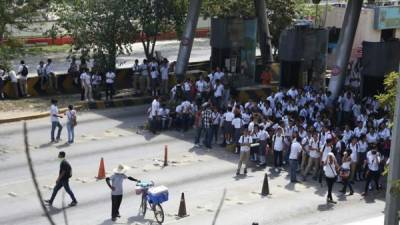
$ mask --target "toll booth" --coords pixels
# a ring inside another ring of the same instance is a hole
[[[220,67],[225,70],[225,73],[229,81],[231,81],[232,86],[237,87],[254,84],[256,65],[256,55],[257,33],[257,19],[243,19],[221,18],[213,18],[211,21],[211,33],[210,44],[212,48],[210,64],[212,68]]]
[[[328,31],[323,28],[313,28],[308,25],[299,25],[285,30],[281,33],[279,47],[279,57],[281,70],[280,79],[280,86],[285,87],[289,87],[293,86],[298,87],[302,87],[305,85],[310,85],[319,88],[324,87],[324,78],[326,67],[326,61],[328,46]]]

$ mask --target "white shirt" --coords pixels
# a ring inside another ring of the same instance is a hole
[[[165,66],[161,66],[160,70],[161,74],[161,79],[164,80],[168,80],[169,76],[168,77],[168,72],[169,70],[168,65],[163,65]]]
[[[337,173],[335,169],[335,164],[333,163],[327,163],[326,166],[325,164],[323,169],[324,169],[325,176],[329,178],[333,178],[337,176]]]
[[[114,82],[114,80],[116,76],[114,72],[107,72],[106,75],[106,83],[109,84],[113,84]]]
[[[143,76],[148,76],[148,65],[144,64],[141,64],[140,67],[142,77]]]
[[[351,151],[351,155],[350,155],[352,162],[357,162],[357,158],[358,148],[359,148],[357,142],[354,146],[351,142],[348,147]]]
[[[217,85],[219,86],[215,85],[214,90],[215,88],[214,95],[216,97],[222,97],[223,92],[224,88],[225,87],[221,84]]]
[[[354,130],[354,135],[359,138],[360,138],[360,137],[362,134],[366,134],[367,133],[367,129],[363,127],[362,128],[356,127]]]
[[[299,154],[302,150],[302,147],[300,143],[296,141],[294,141],[291,145],[291,151],[290,149],[289,159],[296,160],[298,159]]]
[[[373,171],[377,171],[379,170],[380,156],[378,152],[374,155],[373,156],[372,151],[368,151],[367,154],[367,158],[368,166],[369,170]]]
[[[214,75],[213,79],[215,83],[216,80],[220,80],[224,77],[224,73],[222,72],[215,72]]]
[[[45,67],[45,71],[46,75],[50,75],[48,74],[53,73],[53,66],[51,62],[50,64],[46,64]]]
[[[225,112],[223,116],[225,121],[229,122],[233,122],[232,121],[234,118],[234,113],[232,112]]]
[[[196,83],[196,88],[198,92],[202,92],[206,91],[206,82],[203,80],[198,80]]]
[[[318,148],[319,144],[318,143],[318,137],[316,141],[314,138],[311,138],[309,142],[310,151],[309,156],[312,158],[319,158],[321,154],[320,153],[319,149]]]
[[[275,151],[282,151],[284,146],[283,137],[284,139],[283,135],[279,136],[278,135],[274,135],[273,138],[274,143],[273,144],[274,146],[273,147]]]
[[[269,137],[268,131],[267,133],[265,130],[261,130],[257,133],[257,137],[260,141],[264,141],[268,139]]]
[[[12,83],[17,83],[18,82],[17,77],[15,71],[12,70],[8,72],[8,76],[10,77]]]
[[[242,152],[246,152],[250,151],[250,146],[242,146],[242,144],[251,144],[253,141],[251,136],[244,136],[242,135],[239,139],[239,141],[238,141],[241,146],[240,147],[240,151]]]
[[[89,86],[91,85],[91,76],[85,72],[81,74],[80,77],[81,81],[86,85],[90,85]]]
[[[234,118],[232,121],[232,125],[233,125],[235,129],[240,129],[243,124],[243,122],[241,118]]]
[[[59,116],[58,118],[59,111],[57,106],[53,104],[52,104],[50,108],[50,112],[51,122],[59,122]]]
[[[366,152],[368,147],[368,143],[367,142],[359,141],[358,144],[358,152],[363,153],[365,153]]]
[[[332,150],[332,148],[328,146],[325,145],[321,148],[322,156],[321,160],[325,162],[328,156],[328,155]]]
[[[152,79],[157,79],[159,75],[159,72],[156,70],[153,71],[152,70],[150,74]]]
[[[377,133],[376,132],[373,134],[369,133],[366,135],[367,139],[367,141],[369,144],[372,143],[377,143],[378,137]]]
[[[158,112],[160,107],[160,103],[155,99],[154,99],[151,106],[151,116],[157,116],[157,112]]]

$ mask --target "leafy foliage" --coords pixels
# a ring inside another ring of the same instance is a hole
[[[179,37],[182,32],[183,27],[188,8],[188,0],[165,0],[161,1],[153,0],[137,0],[137,9],[135,12],[135,21],[137,21],[140,32],[141,32],[140,39],[143,45],[146,57],[147,58],[153,57],[154,53],[154,49],[157,37],[161,32],[167,32],[175,29]]]
[[[378,101],[379,101],[381,105],[389,106],[390,118],[393,118],[395,106],[396,96],[397,88],[396,90],[397,84],[397,78],[400,77],[400,73],[396,72],[391,72],[393,73],[388,74],[384,80],[384,84],[385,88],[384,87],[384,92],[380,94],[375,96]]]
[[[393,119],[395,107],[396,100],[397,86],[397,80],[400,76],[400,72],[393,72],[389,74],[388,74],[384,80],[384,92],[380,94],[375,96],[375,98],[379,101],[381,105],[389,106],[390,118]],[[397,180],[392,182],[390,191],[394,194],[399,195],[400,195],[400,180]],[[385,173],[387,176],[388,172],[388,168],[385,168]]]
[[[83,56],[87,56],[92,53],[95,63],[95,69],[101,72],[104,72],[109,69],[115,69],[116,59],[117,54],[131,52],[131,48],[128,44],[132,42],[137,34],[137,28],[133,22],[133,14],[137,9],[137,5],[136,1],[124,0],[76,0],[74,1],[61,1],[54,5],[53,9],[59,17],[58,23],[56,27],[58,34],[67,34],[72,36],[74,40],[73,51],[79,51]]]
[[[13,27],[21,30],[23,29],[27,29],[29,25],[33,18],[42,15],[42,11],[39,9],[45,9],[49,0],[0,0],[0,68],[9,69],[11,65],[10,64],[10,60],[14,59],[24,54],[23,44],[19,41],[14,39],[15,38],[10,37],[10,28]]]

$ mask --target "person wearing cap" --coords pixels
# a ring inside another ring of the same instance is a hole
[[[74,195],[74,194],[70,188],[69,184],[69,180],[72,176],[72,168],[68,161],[65,158],[66,155],[64,151],[60,151],[58,155],[58,159],[60,160],[60,166],[59,175],[56,181],[56,184],[54,188],[53,187],[53,192],[50,199],[43,202],[47,203],[50,206],[52,206],[54,200],[59,190],[63,187],[64,187],[65,191],[69,194],[72,200],[72,202],[68,205],[71,206],[71,207],[77,205],[77,201]]]
[[[116,221],[117,217],[120,217],[119,210],[123,195],[123,180],[126,179],[137,182],[141,181],[126,175],[128,168],[121,164],[118,167],[113,170],[113,174],[111,177],[107,177],[106,180],[107,185],[108,185],[111,190],[112,209],[111,210],[111,219],[112,221]]]

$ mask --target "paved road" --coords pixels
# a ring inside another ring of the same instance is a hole
[[[381,216],[384,205],[382,194],[376,194],[365,200],[359,194],[349,197],[340,197],[338,205],[326,205],[325,200],[326,189],[311,181],[301,184],[292,185],[288,183],[287,173],[283,170],[280,174],[267,167],[272,195],[261,198],[260,192],[265,170],[253,170],[245,177],[234,177],[238,157],[219,148],[215,148],[210,151],[194,148],[192,142],[193,136],[191,132],[184,134],[172,131],[155,136],[147,133],[137,133],[137,128],[145,119],[143,113],[146,107],[129,107],[123,108],[85,112],[80,112],[76,144],[69,146],[62,142],[58,144],[48,144],[49,118],[28,121],[30,146],[40,187],[44,196],[49,196],[58,172],[58,162],[56,157],[59,150],[64,150],[73,168],[73,176],[71,184],[79,202],[78,206],[65,210],[69,225],[102,225],[113,224],[110,220],[110,192],[104,181],[95,181],[100,158],[104,156],[107,173],[120,163],[130,166],[129,175],[144,180],[151,180],[170,188],[170,200],[163,205],[166,215],[166,224],[197,225],[211,224],[219,204],[223,200],[222,208],[216,224],[248,225],[255,221],[261,224],[305,225],[316,224],[344,224],[360,220]],[[26,163],[26,159],[23,151],[21,127],[22,123],[0,124],[0,224],[4,225],[47,224],[36,197]],[[139,197],[134,194],[134,183],[126,181],[124,185],[124,197],[121,209],[122,217],[117,224],[152,224],[154,218],[150,213],[144,218],[138,215]],[[60,192],[49,212],[58,224],[64,224],[62,205],[62,192]],[[190,216],[179,220],[175,216],[178,211],[181,192],[185,193],[187,209]],[[161,168],[164,145],[168,145],[170,166]],[[69,203],[69,197],[65,195],[65,204]],[[225,189],[227,195],[222,198]]]

